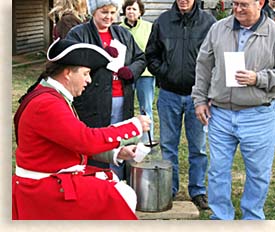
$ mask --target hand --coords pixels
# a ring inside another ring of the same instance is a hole
[[[115,47],[107,46],[106,45],[105,50],[108,54],[114,58],[118,57],[118,51]]]
[[[248,70],[245,70],[241,71],[237,71],[235,77],[237,81],[240,85],[247,85],[249,86],[256,85],[257,79],[257,74],[253,71]]]
[[[199,105],[195,107],[195,113],[197,118],[202,124],[207,125],[208,125],[208,121],[211,116],[210,112],[209,107],[208,105]]]
[[[125,80],[129,80],[133,78],[133,74],[131,70],[126,66],[122,67],[118,70],[117,74],[118,76],[118,77]]]
[[[136,145],[129,145],[121,148],[117,158],[119,159],[126,160],[132,160],[135,156]]]
[[[141,124],[143,132],[146,132],[150,130],[150,127],[151,121],[149,117],[150,116],[142,115],[138,115],[137,117],[139,120]]]

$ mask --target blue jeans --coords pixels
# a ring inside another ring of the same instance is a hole
[[[150,125],[150,134],[153,141],[154,135],[154,131],[153,116],[153,112],[152,108],[153,104],[155,87],[155,78],[153,77],[141,76],[143,77],[138,78],[135,84],[136,91],[137,97],[139,103],[140,113],[142,109],[144,109],[146,113],[150,118],[153,121]],[[148,134],[144,133],[141,139],[142,142],[146,143],[149,141],[148,138]]]
[[[201,194],[206,194],[205,179],[208,160],[206,153],[206,136],[203,130],[203,126],[197,118],[196,119],[194,105],[191,96],[183,96],[161,89],[160,90],[157,104],[160,126],[160,145],[163,159],[172,161],[173,168],[173,175],[172,186],[173,196],[175,196],[179,189],[179,178],[178,155],[178,149],[181,133],[183,116],[184,114],[184,124],[186,136],[188,144],[189,177],[188,190],[191,198]]]
[[[122,97],[113,97],[112,100],[112,107],[111,120],[111,124],[117,123],[123,121],[123,104],[124,98]],[[121,180],[124,178],[124,172],[125,162],[119,165],[121,166],[117,166],[113,164],[110,164],[110,168],[114,171]]]
[[[263,106],[253,107],[238,111],[233,111],[211,106],[211,116],[208,129],[209,129],[208,135],[210,151],[210,163],[208,177],[208,195],[209,205],[213,213],[210,218],[214,219],[233,220],[235,216],[234,208],[231,199],[231,189],[232,181],[231,170],[234,157],[238,144],[245,164],[246,178],[240,204],[243,219],[265,219],[263,209],[269,186],[271,175],[275,144],[274,140],[275,132],[275,118],[274,101],[271,106]]]
[[[123,109],[124,97],[113,97],[112,100],[112,105],[111,120],[111,124],[113,124],[123,121]]]

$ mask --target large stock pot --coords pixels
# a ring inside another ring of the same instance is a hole
[[[164,160],[153,160],[151,161],[144,161],[140,163],[136,163],[134,162],[129,165],[131,166],[130,173],[130,186],[136,191],[137,197],[137,210],[147,212],[158,212],[167,210],[172,208],[172,165],[170,161]]]

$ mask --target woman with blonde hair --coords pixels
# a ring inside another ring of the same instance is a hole
[[[58,38],[58,37],[65,38],[66,35],[71,28],[86,21],[88,16],[87,11],[87,7],[86,0],[57,0],[54,8],[50,11],[48,15],[51,20],[52,20],[54,24],[53,33],[53,38],[54,40]]]

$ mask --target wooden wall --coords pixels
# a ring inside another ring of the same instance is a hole
[[[161,13],[171,8],[172,4],[173,4],[174,0],[143,0],[143,2],[145,6],[145,13],[143,17],[143,19],[153,22]]]
[[[13,27],[12,31],[13,35],[13,55],[18,55],[20,54],[32,52],[44,50],[47,48],[50,42],[51,33],[50,32],[50,23],[47,14],[49,10],[49,4],[53,2],[50,0],[13,0],[13,10],[12,8],[13,16]]]
[[[145,13],[143,17],[143,19],[153,22],[161,13],[167,10],[171,9],[172,5],[175,1],[176,0],[143,0],[143,2],[145,6]],[[218,1],[219,0],[196,0],[198,3],[208,9],[212,8],[214,9]],[[230,0],[224,0],[227,1],[232,1]]]

